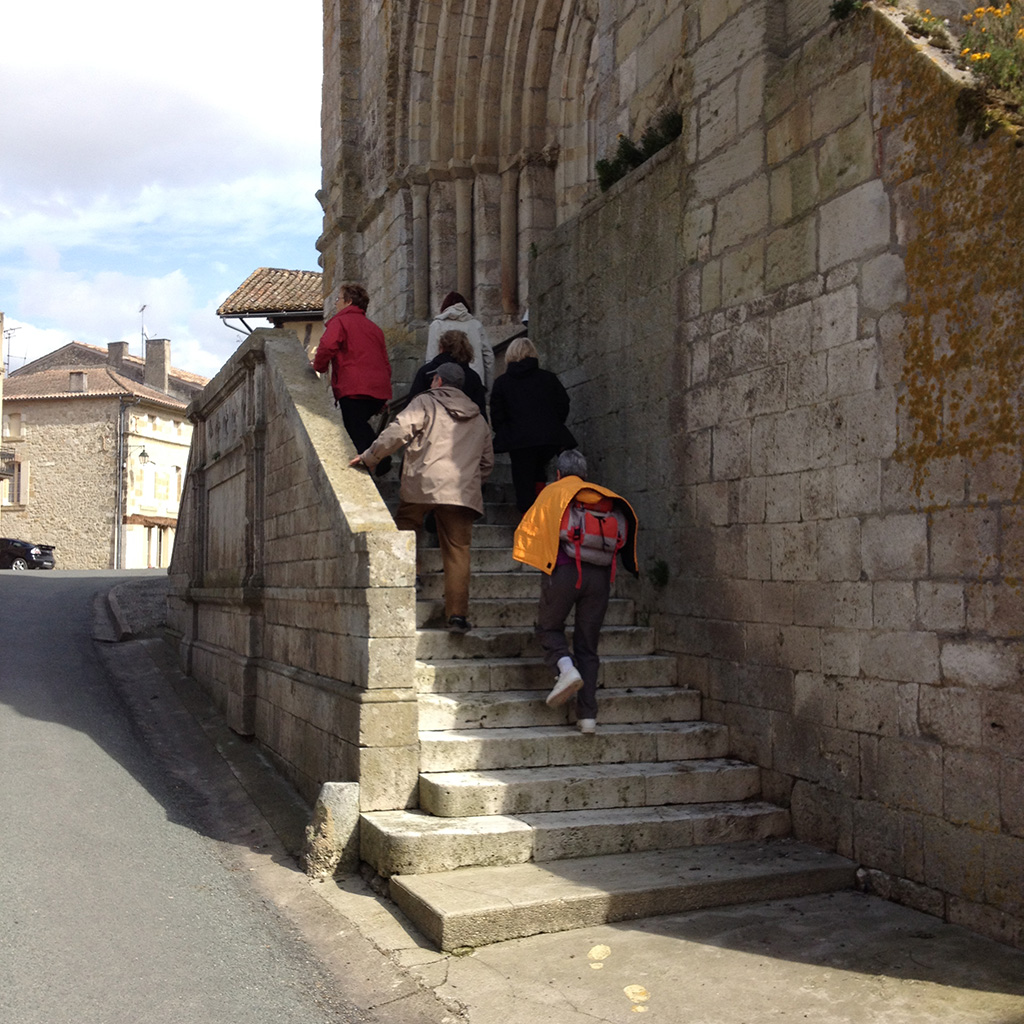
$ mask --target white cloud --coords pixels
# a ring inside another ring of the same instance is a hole
[[[314,269],[322,215],[313,193],[319,186],[319,127],[322,9],[317,0],[298,0],[284,12],[276,0],[183,0],[162,9],[123,0],[102,0],[97,6],[54,0],[45,7],[6,4],[0,12],[0,33],[6,51],[0,77],[3,172],[0,178],[0,311],[6,311],[13,357],[33,358],[74,339],[101,346],[118,339],[141,346],[139,307],[146,304],[145,327],[149,337],[170,337],[174,364],[211,376],[242,339],[215,316],[217,305],[259,265]]]

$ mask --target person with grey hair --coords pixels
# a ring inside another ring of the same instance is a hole
[[[454,633],[466,633],[473,627],[468,618],[470,583],[470,547],[473,522],[483,514],[482,483],[490,474],[494,461],[490,429],[478,406],[462,390],[465,378],[463,367],[454,362],[444,362],[433,371],[429,390],[415,396],[371,445],[349,463],[352,467],[364,466],[373,470],[382,459],[405,447],[400,487],[400,503],[395,515],[397,529],[414,531],[417,538],[417,578],[420,574],[421,534],[426,513],[434,513],[444,572],[445,616],[448,630]]]
[[[509,452],[517,506],[520,513],[526,512],[547,480],[547,468],[550,461],[558,452],[575,446],[576,441],[566,425],[570,404],[568,393],[554,373],[540,368],[537,349],[527,337],[512,340],[506,351],[506,371],[495,380],[491,398],[491,419],[495,431],[494,444],[495,452]]]
[[[638,572],[636,552],[637,518],[628,501],[611,490],[586,480],[588,462],[580,451],[571,448],[558,455],[556,480],[544,488],[521,520],[514,537],[513,558],[543,572],[536,630],[547,664],[555,673],[555,683],[545,701],[550,706],[562,706],[575,696],[577,727],[587,735],[596,731],[600,636],[618,561],[635,576]],[[565,628],[567,616],[575,609],[573,649],[569,649]]]

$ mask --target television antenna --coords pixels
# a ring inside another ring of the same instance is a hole
[[[5,343],[3,360],[4,364],[4,372],[9,374],[11,356],[9,348],[9,342],[12,334],[21,329],[21,325],[16,327],[4,328],[3,333],[3,339]]]
[[[145,359],[145,347],[146,335],[144,327],[144,312],[147,307],[145,303],[139,308],[140,320],[140,337],[141,354],[142,358]]]

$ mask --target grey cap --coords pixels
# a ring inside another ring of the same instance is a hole
[[[465,374],[462,366],[457,363],[451,362],[446,362],[439,365],[432,373],[432,377],[440,377],[444,385],[457,387],[461,390],[464,389],[465,379]]]

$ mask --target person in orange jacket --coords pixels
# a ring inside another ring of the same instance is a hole
[[[577,724],[582,733],[596,732],[597,705],[596,692],[600,664],[598,646],[618,558],[632,575],[639,575],[636,553],[637,517],[629,503],[614,491],[586,480],[587,466],[585,456],[575,448],[558,455],[556,480],[543,489],[516,529],[512,557],[543,572],[536,628],[546,664],[556,672],[555,684],[545,700],[549,706],[561,706],[575,695]],[[603,549],[581,547],[580,538],[571,539],[571,506],[611,511],[615,516],[608,516],[609,544]],[[573,649],[570,653],[565,631],[565,622],[571,609],[575,609]]]

